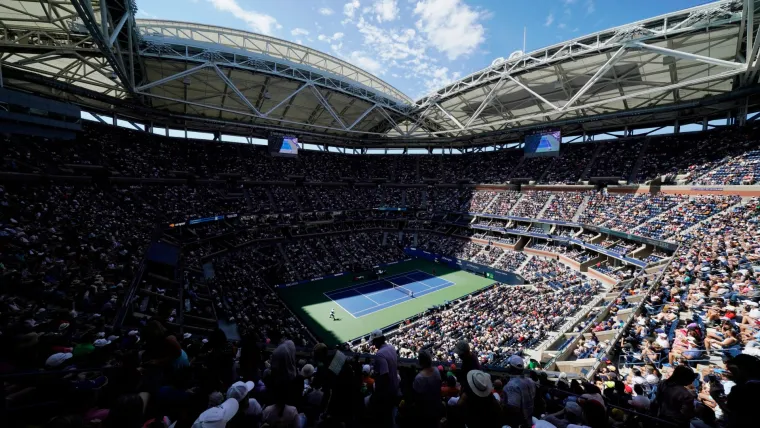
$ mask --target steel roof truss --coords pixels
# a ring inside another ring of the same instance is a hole
[[[351,130],[357,125],[371,112],[377,107],[378,107],[378,104],[373,104],[358,117],[347,129],[347,130]]]
[[[216,73],[222,80],[241,100],[248,108],[258,116],[262,115],[250,101],[224,73],[220,70],[216,64],[212,64],[213,69]]]
[[[323,107],[333,118],[341,127],[344,130],[346,130],[346,126],[337,114],[329,103],[324,97],[318,89],[313,85],[308,85],[314,94],[318,101]]]
[[[696,54],[676,50],[645,43],[641,42],[634,42],[629,46],[639,48],[648,51],[660,54],[664,56],[671,56],[682,59],[691,60],[714,65],[732,68],[738,68],[745,67],[746,65],[738,62],[728,61]]]
[[[191,75],[196,73],[214,64],[207,62],[197,66],[177,73],[135,88],[139,92],[141,92],[159,85]]]
[[[460,122],[438,103],[437,102],[433,104],[447,117],[461,130],[464,130],[465,128]]]
[[[306,84],[302,84],[304,85],[300,85],[297,89],[290,93],[287,97],[282,100],[262,115],[267,116],[273,112],[299,93],[305,88],[309,85]]]
[[[626,52],[626,46],[621,46],[609,60],[601,67],[597,71],[587,83],[577,92],[573,96],[565,105],[560,108],[560,110],[565,110],[572,106],[577,100],[597,82],[599,78],[623,56]]]

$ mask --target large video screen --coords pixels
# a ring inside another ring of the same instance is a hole
[[[269,153],[274,156],[291,157],[297,157],[299,147],[298,138],[293,136],[277,135],[271,135],[268,141]]]
[[[561,130],[550,130],[543,132],[537,133],[525,136],[524,145],[524,157],[549,156],[559,156],[561,139]]]

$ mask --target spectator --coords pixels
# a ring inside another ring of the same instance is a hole
[[[508,359],[507,372],[511,377],[505,388],[506,392],[507,404],[511,407],[517,410],[522,418],[522,424],[528,424],[533,415],[534,402],[536,398],[536,386],[534,382],[529,379],[522,376],[524,373],[524,363],[523,358],[517,355],[513,355]]]
[[[462,410],[463,419],[466,425],[472,427],[495,428],[501,428],[504,424],[504,419],[498,402],[492,393],[493,387],[490,375],[479,370],[470,370],[467,375],[467,379],[468,387],[458,402],[458,407]]]
[[[370,335],[370,340],[376,349],[374,368],[373,371],[375,375],[375,390],[370,399],[370,404],[375,418],[375,422],[380,426],[391,426],[398,395],[399,387],[399,381],[397,367],[397,356],[395,348],[387,343],[382,331],[378,330],[374,330]]]
[[[694,381],[697,376],[688,366],[681,365],[676,367],[672,375],[667,379],[661,382],[658,389],[658,398],[659,406],[658,417],[671,421],[679,426],[688,426],[692,417],[694,416],[694,400],[695,396],[687,387]]]
[[[443,414],[443,410],[440,393],[441,389],[441,379],[439,371],[432,366],[432,359],[429,353],[423,350],[419,353],[418,362],[421,368],[414,380],[413,387],[415,398],[414,402],[416,406],[414,413],[418,419],[414,426],[433,427],[437,427]]]
[[[466,392],[469,384],[467,381],[467,375],[472,370],[480,370],[481,368],[480,364],[475,356],[471,352],[469,344],[461,339],[456,345],[455,351],[461,360],[461,366],[459,372],[459,382],[464,387],[464,391]]]

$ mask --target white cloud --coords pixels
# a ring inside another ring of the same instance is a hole
[[[274,30],[282,28],[275,18],[269,15],[251,10],[244,9],[238,4],[236,0],[207,0],[218,10],[231,13],[237,18],[243,20],[255,32],[266,34],[272,34]]]
[[[375,75],[379,75],[384,73],[384,70],[382,64],[374,59],[369,57],[358,51],[352,51],[349,55],[349,61],[360,68],[369,72]]]
[[[547,27],[552,25],[554,21],[554,17],[553,13],[550,13],[547,17],[544,25],[547,26]]]
[[[398,61],[403,60],[409,57],[425,57],[425,42],[417,33],[414,29],[385,29],[372,25],[361,16],[357,24],[357,28],[363,37],[363,43],[365,47],[373,52],[381,59],[385,61]]]
[[[375,0],[373,5],[373,9],[376,15],[376,20],[379,22],[388,21],[392,21],[398,18],[399,10],[396,0]]]
[[[295,36],[304,35],[308,35],[309,33],[309,31],[305,29],[299,28],[293,28],[295,29],[291,30],[291,35]]]
[[[335,42],[343,38],[345,34],[341,32],[337,32],[332,35],[333,36],[329,36],[322,34],[318,35],[318,40],[323,41],[330,43]]]
[[[566,28],[566,24],[564,23],[560,23],[559,25],[558,23],[558,28],[560,29],[564,29]]]
[[[159,19],[159,17],[146,11],[142,10],[138,10],[137,15],[139,17],[146,17],[152,19]]]
[[[563,0],[563,3],[566,5],[570,5],[575,4],[577,0]]]
[[[360,7],[360,3],[359,0],[353,0],[343,5],[343,12],[346,17],[350,20],[354,18],[356,10]]]
[[[595,12],[595,4],[594,0],[587,0],[586,3],[586,8],[587,14],[591,14]]]
[[[332,9],[325,7],[318,9],[318,13],[325,16],[329,16],[334,14],[334,12]]]
[[[485,29],[480,22],[484,17],[484,13],[473,9],[460,0],[419,0],[413,13],[419,17],[416,26],[425,36],[429,44],[452,60],[472,52],[485,40]]]

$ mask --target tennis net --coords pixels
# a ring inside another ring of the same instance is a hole
[[[392,285],[394,289],[399,291],[409,296],[410,297],[414,297],[414,295],[412,291],[402,286],[397,285],[391,282]]]

